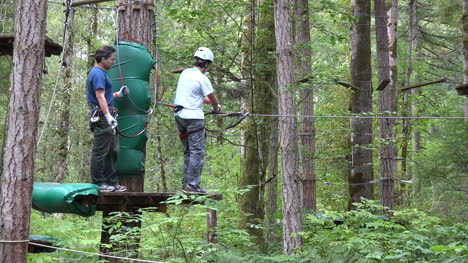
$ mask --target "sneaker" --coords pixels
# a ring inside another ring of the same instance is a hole
[[[192,193],[203,194],[207,194],[207,191],[204,189],[198,186],[196,186],[196,187],[189,184],[187,184],[183,186],[183,190],[181,190],[185,193]]]
[[[116,190],[117,189],[113,186],[105,184],[103,184],[99,186],[100,193],[101,192],[112,192]]]
[[[116,184],[118,185],[113,186],[115,187],[115,191],[118,192],[123,192],[127,190],[127,187],[120,185]]]

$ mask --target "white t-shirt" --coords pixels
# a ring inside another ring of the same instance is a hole
[[[178,82],[174,104],[174,105],[179,106],[183,106],[182,110],[175,114],[182,118],[187,119],[204,119],[203,104],[204,97],[210,94],[214,91],[211,83],[209,79],[199,70],[195,68],[191,68],[185,70],[182,72]]]

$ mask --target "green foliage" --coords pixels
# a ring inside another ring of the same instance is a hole
[[[313,214],[306,216],[306,222],[304,236],[306,241],[302,251],[305,255],[318,253],[320,258],[319,262],[451,262],[461,262],[468,257],[468,248],[465,236],[468,230],[466,225],[459,224],[452,226],[445,226],[440,224],[440,220],[413,209],[409,210],[395,211],[394,217],[389,219],[375,215],[384,208],[373,201],[365,201],[354,204],[359,208],[354,211],[337,213],[328,211],[324,217]],[[343,224],[334,225],[338,222]]]

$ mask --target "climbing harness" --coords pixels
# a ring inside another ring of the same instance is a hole
[[[151,109],[150,109],[147,114],[145,124],[142,130],[137,133],[138,134],[132,135],[127,135],[125,134],[116,127],[115,129],[118,134],[126,138],[133,138],[137,137],[143,133],[147,128],[149,122],[150,116],[153,113]],[[90,124],[98,122],[100,119],[99,113],[103,112],[102,111],[101,108],[97,105],[96,104],[90,112],[89,116],[89,120]],[[114,107],[109,107],[109,110],[113,116],[113,117],[117,119],[118,113],[118,109]]]

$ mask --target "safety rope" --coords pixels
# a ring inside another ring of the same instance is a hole
[[[115,19],[113,15],[111,15],[111,19],[113,20],[115,35],[116,48],[117,66],[118,64],[119,80],[122,87],[124,87],[125,86],[122,69],[121,68],[120,50],[119,41],[119,28],[117,22],[119,14],[119,6],[116,6],[115,11],[116,15],[117,19],[116,17]],[[136,109],[146,114],[147,118],[143,127],[137,134],[133,135],[127,135],[122,132],[117,128],[116,129],[117,132],[122,136],[128,138],[134,138],[144,133],[146,130],[148,126],[149,120],[149,116],[153,115],[153,111],[154,110],[150,109],[147,111],[138,107],[138,106],[132,99],[130,94],[129,93],[126,97],[132,104]]]
[[[39,146],[45,130],[46,125],[48,122],[50,115],[52,111],[52,108],[55,104],[56,94],[57,92],[59,79],[62,74],[63,69],[67,66],[65,60],[65,50],[67,49],[68,45],[69,38],[67,33],[69,25],[68,20],[70,14],[73,13],[73,9],[71,9],[71,0],[67,0],[66,3],[66,10],[64,11],[65,15],[64,28],[63,38],[62,42],[63,48],[60,61],[61,65],[57,74],[56,77],[55,83],[50,102],[44,123],[45,124],[42,129],[39,136],[37,144],[37,146]]]

